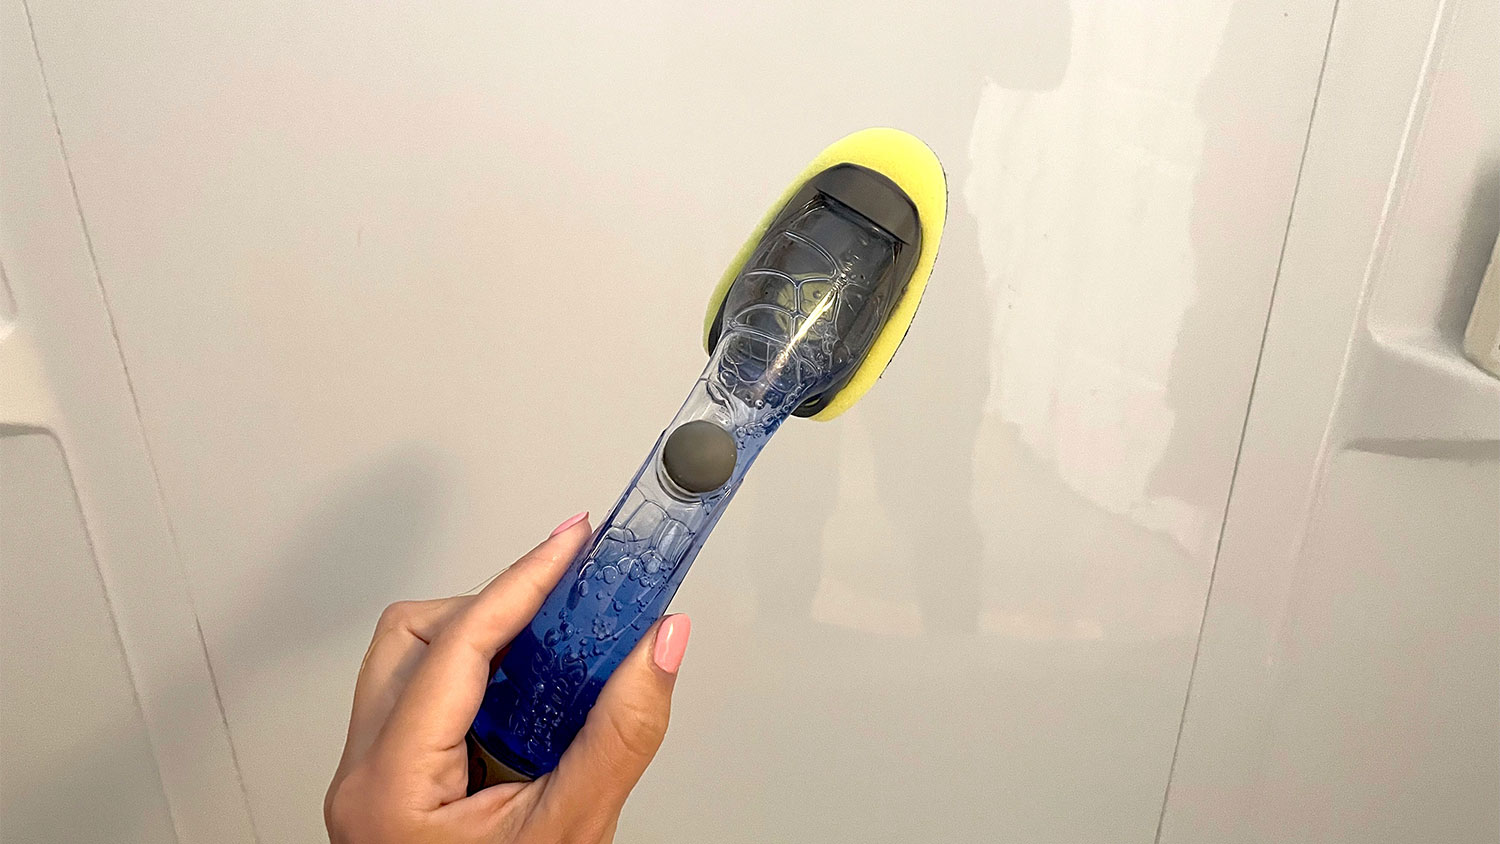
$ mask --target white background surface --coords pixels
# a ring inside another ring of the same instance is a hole
[[[788,425],[762,459],[674,604],[697,621],[668,744],[626,812],[620,840],[811,841],[1494,840],[1497,748],[1497,386],[1456,357],[1462,315],[1497,229],[1496,15],[1480,0],[1280,4],[1267,2],[904,4],[374,7],[364,3],[88,4],[10,0],[4,18],[3,264],[15,303],[0,350],[5,418],[58,437],[130,674],[99,681],[145,729],[179,841],[317,841],[321,794],[338,754],[353,676],[379,609],[391,600],[462,592],[492,574],[577,508],[606,509],[703,364],[697,333],[711,281],[785,181],[827,142],[864,125],[899,125],[931,142],[948,169],[951,211],[942,255],[912,333],[878,389],[836,423]],[[77,787],[77,769],[21,768],[6,718],[3,836],[25,786]],[[27,465],[3,479],[52,483],[56,459],[15,437]],[[99,743],[72,737],[25,750],[88,758]],[[5,586],[42,576],[16,567],[7,529]],[[150,778],[149,756],[114,766]],[[82,602],[75,624],[108,624]]]

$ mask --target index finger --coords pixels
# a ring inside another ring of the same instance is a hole
[[[490,676],[492,659],[531,619],[588,539],[590,530],[586,518],[542,543],[488,584],[433,641],[397,702],[382,737],[412,751],[445,751],[461,745],[481,702]]]
[[[382,614],[356,680],[344,757],[345,762],[356,760],[364,755],[387,720],[408,680],[427,647],[448,624],[474,599],[471,595],[436,600],[399,602],[388,607]]]

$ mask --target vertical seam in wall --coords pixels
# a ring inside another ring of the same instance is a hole
[[[176,530],[166,506],[164,490],[153,451],[145,430],[139,401],[104,284],[91,235],[82,207],[79,193],[40,48],[29,0],[20,0],[24,13],[50,116],[97,291],[104,305],[105,317],[131,400],[138,433],[145,449],[157,500],[179,568],[183,570],[183,586],[188,595],[200,652],[207,668],[217,710],[228,744],[238,790],[254,840],[260,840],[218,683],[186,574]],[[111,595],[106,587],[103,593],[119,638],[118,625]],[[137,706],[142,708],[139,692],[133,679],[131,686]],[[120,641],[128,668],[130,658]],[[169,796],[168,807],[172,811],[172,802]]]
[[[1244,446],[1270,327],[1271,317],[1279,284],[1306,163],[1338,14],[1339,0],[1334,0],[1330,15],[1324,47],[1310,107],[1301,155],[1299,160],[1274,274],[1239,438],[1207,585],[1186,688],[1153,842],[1160,844],[1198,664],[1220,555],[1235,485],[1244,451]]]

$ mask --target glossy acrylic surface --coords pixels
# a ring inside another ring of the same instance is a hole
[[[257,830],[264,841],[318,840],[318,801],[339,753],[352,681],[380,608],[394,599],[454,594],[480,583],[538,541],[563,514],[611,503],[704,361],[698,339],[703,299],[748,229],[811,154],[852,129],[888,123],[923,137],[945,162],[952,194],[943,251],[911,333],[879,386],[835,424],[788,423],[718,527],[673,606],[696,618],[666,746],[622,820],[621,840],[1151,841],[1160,815],[1219,534],[1331,20],[1333,3],[1187,2],[849,3],[373,6],[360,2],[75,4],[27,0],[82,212]]]

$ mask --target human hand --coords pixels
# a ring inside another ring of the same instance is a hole
[[[393,604],[382,614],[358,676],[345,749],[324,801],[325,821],[333,844],[452,844],[474,842],[597,844],[611,841],[624,801],[656,753],[667,730],[671,695],[691,627],[686,615],[670,615],[660,620],[609,678],[584,725],[554,770],[532,782],[495,785],[467,797],[468,761],[465,736],[481,702],[496,654],[526,626],[591,534],[587,519],[581,516],[564,523],[551,537],[503,572],[477,595]]]

